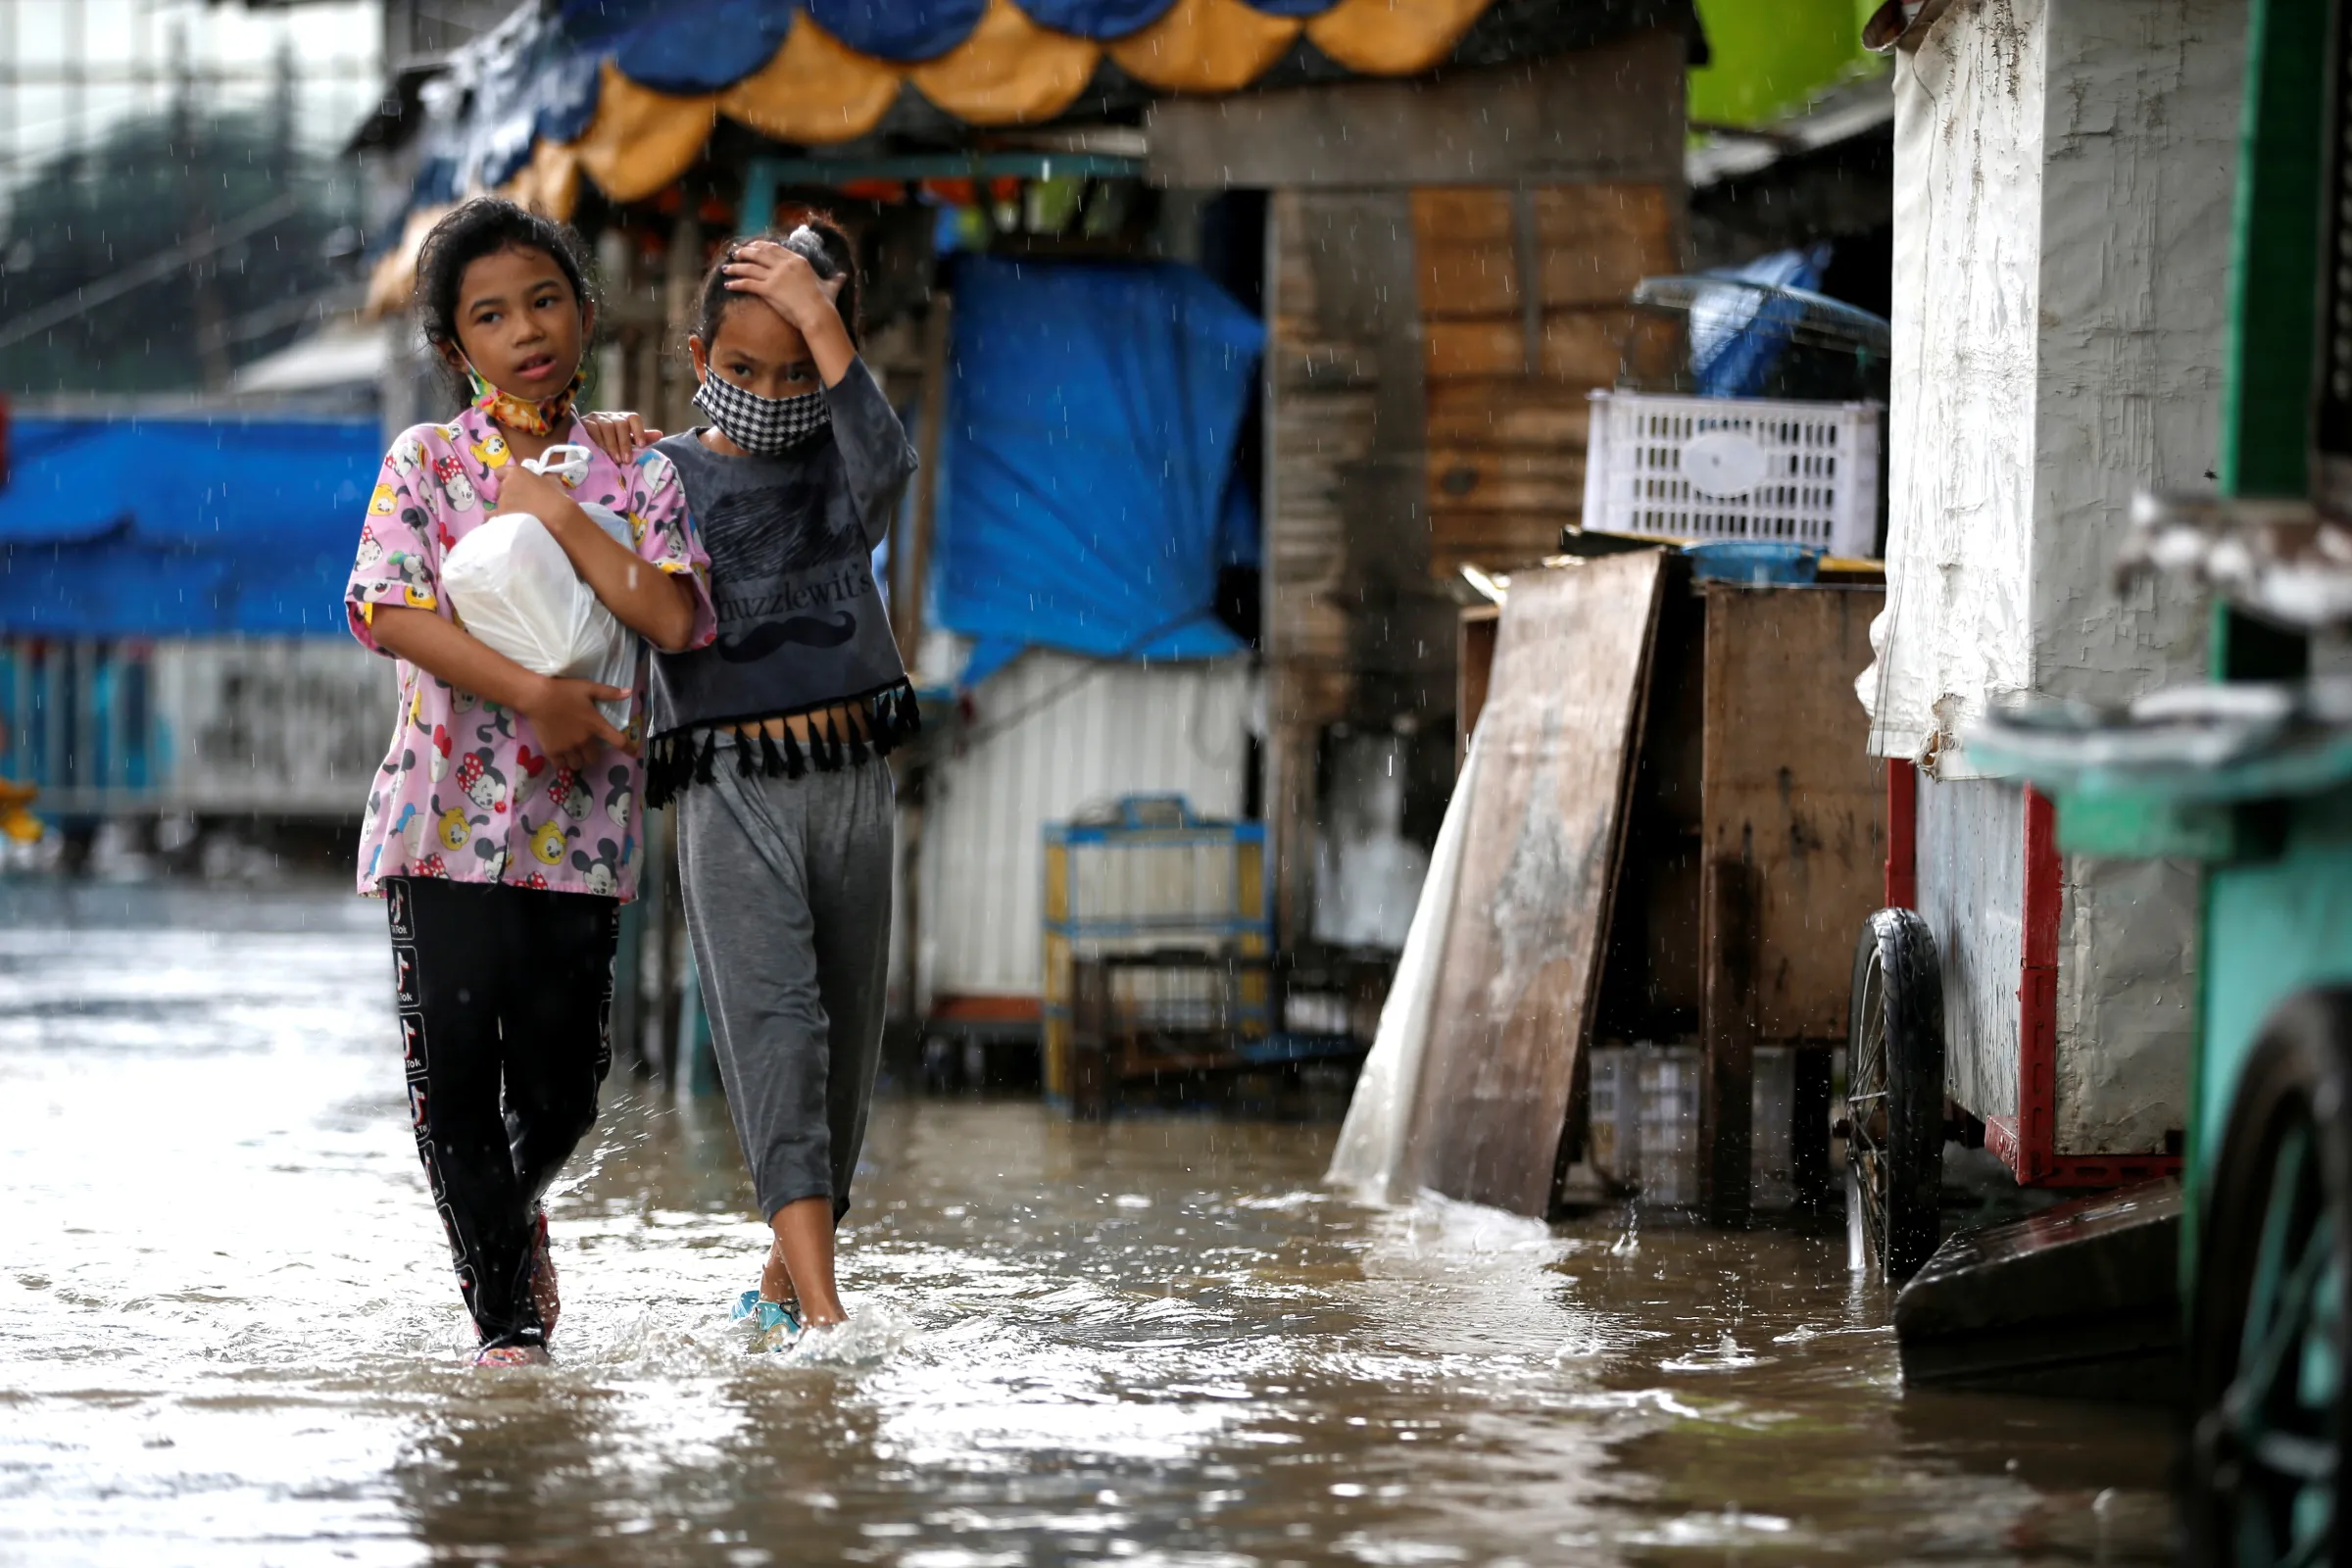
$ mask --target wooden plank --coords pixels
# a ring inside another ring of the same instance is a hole
[[[1510,512],[1447,512],[1432,513],[1430,552],[1432,578],[1450,578],[1464,563],[1492,570],[1514,570],[1529,566],[1558,552],[1563,519],[1551,513]]]
[[[1515,314],[1522,307],[1512,191],[1499,187],[1432,187],[1413,191],[1411,201],[1415,249],[1419,269],[1420,306],[1425,318]]]
[[[1268,211],[1269,323],[1265,534],[1268,729],[1264,796],[1271,834],[1278,927],[1286,945],[1304,939],[1314,913],[1318,753],[1324,728],[1350,716],[1384,724],[1412,699],[1390,696],[1399,660],[1427,646],[1439,662],[1450,661],[1452,605],[1428,582],[1422,350],[1407,198],[1402,191],[1276,191]],[[1443,617],[1429,636],[1419,626],[1434,613]]]
[[[1464,447],[1432,448],[1427,454],[1428,505],[1457,511],[1525,511],[1550,514],[1554,530],[1580,515],[1587,462],[1583,450]]]
[[[1681,192],[1659,185],[1610,183],[1552,187],[1534,192],[1538,240],[1544,259],[1541,301],[1547,308],[1624,302],[1642,278],[1677,270]]]
[[[1539,300],[1546,308],[1623,305],[1640,279],[1675,269],[1675,206],[1667,190],[1655,185],[1596,184],[1541,189],[1532,193],[1535,232],[1531,237],[1540,270]],[[1518,235],[1514,224],[1512,192],[1501,188],[1424,189],[1413,194],[1414,240],[1419,259],[1422,310],[1431,318],[1516,314],[1523,306]]]
[[[1661,371],[1677,348],[1672,323],[1625,306],[1637,280],[1671,269],[1678,250],[1679,192],[1660,185],[1605,183],[1535,189],[1499,186],[1422,188],[1410,198],[1426,361],[1426,496],[1431,572],[1448,576],[1465,564],[1511,569],[1553,553],[1562,529],[1581,520],[1591,390]]]
[[[1587,1043],[1611,904],[1665,557],[1644,551],[1516,577],[1499,627],[1488,701],[1480,721],[1487,758],[1477,778],[1456,899],[1417,1102],[1411,1152],[1419,1181],[1448,1196],[1541,1217],[1550,1212],[1580,1058]]]
[[[1674,341],[1672,324],[1659,318],[1626,309],[1574,308],[1545,311],[1542,324],[1540,374],[1583,389],[1615,385],[1630,354],[1638,371],[1661,367],[1669,361]],[[1466,377],[1520,377],[1526,374],[1525,328],[1518,315],[1428,320],[1424,327],[1428,378],[1434,382]]]
[[[1750,863],[1724,856],[1705,863],[1702,884],[1702,985],[1698,1144],[1701,1202],[1710,1222],[1720,1225],[1744,1225],[1752,1207],[1752,1110],[1754,1051],[1757,1041],[1757,879]]]
[[[1211,98],[1163,97],[1146,111],[1150,178],[1162,186],[1289,190],[1620,181],[1679,186],[1684,174],[1686,43],[1680,28],[1656,26],[1595,46],[1537,60],[1402,80],[1359,79]]]
[[[1886,850],[1884,790],[1864,744],[1865,720],[1850,684],[1872,658],[1867,629],[1885,601],[1878,588],[1753,589],[1707,583],[1702,748],[1703,852],[1709,862],[1732,859],[1748,867],[1755,883],[1758,1038],[1766,1042],[1844,1040],[1852,945],[1862,921],[1880,904]]]
[[[1500,449],[1584,450],[1590,433],[1591,404],[1587,389],[1544,380],[1515,380],[1479,378],[1433,381],[1428,388],[1428,443],[1432,449],[1476,446]]]

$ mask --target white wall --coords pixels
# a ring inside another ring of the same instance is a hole
[[[1896,108],[1887,600],[1872,633],[1879,660],[1856,684],[1873,716],[1873,755],[1919,758],[1938,729],[1953,727],[1960,705],[1980,708],[1986,692],[2021,690],[2030,682],[2028,559],[2033,520],[2044,63],[2043,0],[1962,1],[1934,25],[1918,50],[1898,52],[1892,76]]]
[[[2193,604],[2148,585],[2119,595],[2111,575],[2132,491],[2208,489],[2217,453],[2230,224],[2245,16],[2244,0],[1960,0],[1896,64],[1895,317],[1888,608],[1873,634],[1881,659],[1857,685],[1874,717],[1874,754],[1930,760],[1945,779],[1976,776],[1950,743],[1990,699],[2027,691],[2112,702],[2202,671],[2202,620]]]
[[[1958,0],[1896,64],[1894,322],[1887,609],[1872,632],[1879,659],[1856,687],[1873,715],[1872,752],[1914,760],[1948,786],[1980,777],[1955,740],[1989,702],[2024,691],[2108,704],[2203,674],[2203,613],[2190,596],[2149,584],[2119,592],[2112,576],[2132,492],[2209,490],[2217,457],[2233,186],[2247,8],[2243,0]],[[2057,1151],[2084,1154],[2154,1151],[2180,1122],[2191,1030],[2197,876],[2193,866],[2096,861],[2065,858],[2058,997]],[[1970,785],[1992,793],[1955,813],[1923,782],[1919,869],[1922,902],[1942,921],[1951,1084],[1971,1110],[2001,1114],[2015,1101],[2016,865],[2023,855],[2014,785]]]
[[[2204,674],[2203,596],[2152,580],[2120,594],[2113,573],[2133,491],[2213,493],[2219,452],[2221,396],[2247,11],[2245,0],[2051,0],[2051,86],[2046,90],[2032,579],[2034,687],[2047,694],[2110,703]]]
[[[1037,996],[1042,984],[1043,825],[1126,793],[1180,793],[1205,817],[1238,817],[1244,807],[1252,676],[1246,660],[1144,665],[1032,651],[986,680],[972,694],[974,731],[963,751],[936,766],[929,783],[921,844],[918,985],[925,1007],[938,996]]]

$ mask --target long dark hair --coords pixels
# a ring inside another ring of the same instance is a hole
[[[595,304],[584,244],[573,228],[498,196],[478,196],[459,205],[441,219],[427,234],[419,250],[413,298],[424,337],[438,351],[458,345],[458,304],[466,270],[473,262],[509,249],[536,250],[549,256],[571,286],[583,315]],[[463,372],[448,366],[445,354],[439,356],[458,403],[470,403],[472,394]]]
[[[759,239],[780,244],[798,227],[808,226],[822,242],[825,256],[845,281],[834,303],[854,347],[860,344],[859,307],[860,283],[856,246],[848,233],[831,215],[807,207],[779,209],[773,227],[762,234],[736,239],[723,247],[706,275],[699,296],[693,330],[709,351],[727,312],[746,297],[726,287],[725,269],[743,247]]]

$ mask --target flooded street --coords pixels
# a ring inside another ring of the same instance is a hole
[[[748,1354],[722,1304],[753,1281],[763,1238],[720,1103],[667,1103],[622,1076],[550,1209],[566,1302],[553,1370],[486,1375],[460,1362],[468,1339],[407,1126],[380,907],[344,894],[12,886],[0,902],[0,1562],[717,1564],[857,1561],[933,1568],[1038,1563],[2155,1562],[2170,1558],[2162,1418],[1980,1397],[1904,1397],[1881,1294],[1848,1283],[1842,1233],[1718,1235],[1612,1213],[1555,1229],[1451,1205],[1370,1212],[1318,1189],[1333,1129],[1165,1118],[1072,1126],[1030,1102],[896,1099],[878,1113],[846,1240],[844,1281],[864,1359],[841,1366]]]

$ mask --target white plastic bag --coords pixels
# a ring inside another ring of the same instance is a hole
[[[638,639],[588,588],[540,519],[525,513],[502,513],[491,517],[456,544],[441,564],[441,584],[465,629],[488,646],[536,673],[633,688]],[[590,462],[588,448],[562,444],[523,466],[576,483]],[[627,521],[600,505],[582,504],[592,519],[623,545],[630,543]],[[618,729],[626,726],[630,704],[599,701],[596,707]]]

